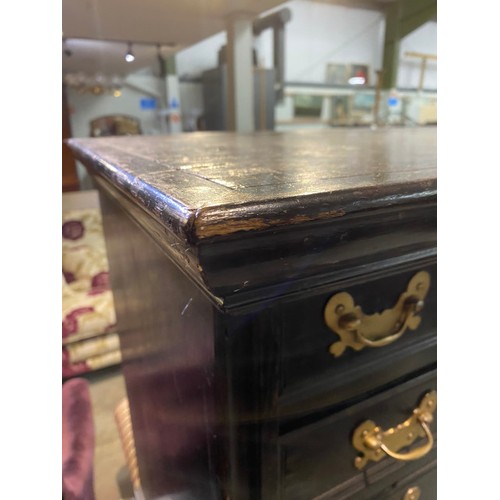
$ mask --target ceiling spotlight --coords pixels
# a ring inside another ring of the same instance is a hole
[[[128,62],[133,62],[135,59],[135,57],[132,52],[132,45],[129,41],[128,45],[128,49],[127,52],[125,56],[125,60]]]
[[[67,47],[67,43],[65,38],[64,37],[63,42],[64,54],[68,57],[72,56],[72,51]]]

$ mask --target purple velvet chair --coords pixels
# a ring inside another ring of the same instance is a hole
[[[62,384],[62,492],[64,500],[95,500],[94,490],[93,473],[94,452],[95,440],[91,401],[88,381],[82,378],[74,378]]]

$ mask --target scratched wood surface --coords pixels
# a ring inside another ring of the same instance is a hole
[[[436,130],[433,126],[412,128],[362,129],[342,129],[244,134],[205,132],[166,136],[145,136],[73,139],[68,142],[76,156],[85,164],[131,196],[156,218],[193,239],[201,239],[283,225],[342,216],[347,212],[435,195],[436,185]]]

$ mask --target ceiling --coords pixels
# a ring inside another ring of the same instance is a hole
[[[142,68],[156,67],[158,50],[163,56],[167,56],[224,30],[226,26],[226,19],[229,14],[243,11],[256,16],[265,11],[283,4],[283,0],[62,0],[63,49],[62,60],[63,75],[70,73],[83,72],[90,75],[100,73],[110,76],[114,75],[123,77]],[[309,0],[346,6],[382,10],[393,0]],[[133,42],[132,49],[136,58],[133,62],[127,63],[124,58],[127,48],[127,41]]]
[[[124,75],[156,63],[158,49],[156,44],[160,44],[162,55],[167,55],[194,44],[225,29],[226,18],[229,14],[242,11],[255,15],[282,4],[284,0],[62,0],[63,46],[62,60],[63,73],[82,71],[88,73],[102,72],[109,74]],[[136,58],[134,62],[128,63],[123,59],[127,49],[127,41],[133,42],[133,51]]]

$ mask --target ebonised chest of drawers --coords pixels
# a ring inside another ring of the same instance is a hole
[[[143,491],[147,500],[160,497],[240,500],[399,499],[436,498],[436,130],[432,128],[375,129],[354,129],[258,134],[200,133],[167,136],[72,139],[70,145],[76,157],[85,164],[99,189],[123,356],[123,364]]]

